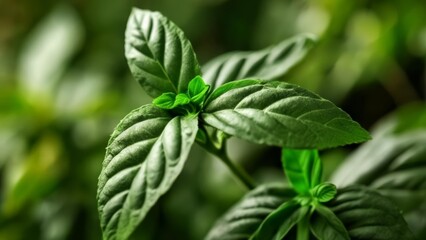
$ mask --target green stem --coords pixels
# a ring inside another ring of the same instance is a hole
[[[309,220],[308,215],[306,215],[298,222],[297,227],[297,240],[309,240]]]
[[[215,155],[221,159],[222,161],[241,182],[249,189],[253,189],[257,186],[256,185],[253,180],[244,169],[239,166],[234,164],[230,159],[228,155],[225,150],[215,154]]]
[[[207,137],[206,142],[199,142],[199,144],[209,152],[216,156],[230,169],[234,176],[235,176],[250,190],[255,189],[256,185],[253,180],[245,170],[239,166],[234,164],[229,157],[226,150],[226,142],[221,142],[218,147],[217,144],[215,145],[211,140],[211,138],[206,134]],[[206,133],[205,129],[202,130]]]

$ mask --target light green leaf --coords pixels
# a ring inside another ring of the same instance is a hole
[[[303,207],[295,200],[291,200],[284,203],[275,210],[269,214],[256,231],[250,239],[255,240],[261,240],[266,239],[275,240],[279,240],[283,239],[292,228],[304,217],[305,217],[310,207]]]
[[[294,66],[301,61],[312,47],[315,41],[312,35],[304,34],[283,41],[277,45],[259,51],[251,52],[238,52],[230,53],[217,57],[206,64],[203,68],[203,77],[212,88],[215,89],[224,84],[238,79],[251,78],[260,78],[266,80],[275,80],[285,74]]]
[[[351,239],[344,225],[339,219],[331,210],[326,207],[319,204],[315,207],[315,211],[311,217],[310,222],[310,229],[317,239],[322,240],[347,240]]]
[[[312,195],[320,202],[327,202],[333,199],[337,193],[337,191],[336,186],[330,183],[322,183],[318,185],[313,189],[312,190]]]
[[[150,96],[156,97],[165,92],[182,93],[187,91],[189,81],[196,76],[201,74],[197,59],[190,43],[179,28],[165,17],[159,13],[134,8],[129,18],[126,31],[125,46],[126,56],[131,71],[134,77]]]
[[[197,76],[189,82],[188,93],[189,98],[190,96],[191,101],[197,104],[197,105],[201,105],[202,104],[209,89],[209,86],[205,84],[203,79],[199,76]]]
[[[225,240],[223,239],[232,240],[246,240],[253,234],[267,216],[269,214],[285,201],[288,201],[297,194],[292,189],[278,185],[269,184],[267,185],[260,186],[250,192],[243,198],[222,217],[219,219],[207,235],[206,240]]]
[[[322,167],[320,159],[317,150],[304,150],[282,149],[282,162],[285,173],[289,181],[298,193],[308,195],[311,189],[318,185],[321,181],[322,173]]]
[[[198,128],[198,122],[196,118],[176,117],[172,118],[165,112],[149,104],[133,111],[122,120],[114,132],[109,142],[105,159],[103,163],[103,168],[99,178],[98,189],[98,206],[104,239],[126,239],[131,234],[144,218],[149,210],[157,201],[171,186],[181,171],[194,141]]]
[[[176,96],[176,94],[175,93],[167,92],[169,93],[164,93],[153,100],[153,104],[158,107],[162,109],[173,109],[175,104]]]
[[[190,99],[187,95],[183,93],[179,93],[176,97],[173,108],[180,106],[186,105],[186,104],[190,103],[191,100]]]
[[[212,93],[212,97],[208,98],[202,117],[206,123],[226,133],[255,143],[279,146],[290,148],[314,148],[321,149],[334,147],[352,143],[356,143],[368,140],[370,136],[360,125],[352,120],[349,115],[329,101],[322,98],[315,94],[293,84],[277,82],[260,82],[256,80],[242,80],[224,85]]]
[[[350,188],[340,189],[335,199],[327,204],[331,209],[343,223],[350,235],[350,239],[357,240],[380,240],[384,239],[389,240],[414,240],[415,238],[406,223],[398,208],[394,204],[391,200],[377,193],[376,191],[370,190],[364,187],[355,186]],[[329,235],[325,235],[327,240],[332,239]],[[316,233],[319,234],[319,228]]]

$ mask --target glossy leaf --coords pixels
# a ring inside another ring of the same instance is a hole
[[[226,84],[215,90],[207,100],[206,106],[202,117],[206,123],[226,133],[255,143],[279,146],[290,148],[314,148],[321,149],[334,147],[352,143],[356,143],[368,140],[370,136],[360,125],[352,120],[346,113],[329,101],[322,98],[315,94],[293,84],[277,82],[264,82],[257,80],[241,80]]]
[[[114,132],[109,142],[98,186],[98,205],[104,239],[125,239],[131,234],[144,218],[152,206],[157,202],[158,198],[168,190],[181,171],[195,138],[198,123],[197,119],[178,117],[171,118],[166,112],[150,105],[146,105],[133,111],[122,120]]]
[[[134,8],[129,18],[126,31],[125,46],[126,56],[131,71],[134,77],[150,96],[156,97],[165,92],[181,93],[186,92],[190,80],[196,76],[201,74],[197,59],[190,43],[179,28],[160,13]]]
[[[315,235],[317,239],[322,240],[349,240],[350,238],[348,233],[344,225],[339,219],[331,210],[326,207],[319,204],[315,207],[315,211],[311,217],[310,222],[310,226],[311,232]]]
[[[348,188],[339,190],[337,197],[327,205],[332,208],[331,209],[344,224],[350,235],[350,239],[357,240],[374,240],[378,239],[397,240],[413,240],[415,238],[406,223],[399,210],[392,201],[372,190],[370,190],[364,187],[355,186]]]
[[[224,84],[238,79],[251,78],[260,78],[266,80],[275,80],[282,76],[303,59],[307,53],[313,46],[315,41],[313,36],[307,34],[303,34],[286,40],[274,46],[259,51],[251,52],[236,52],[230,53],[217,57],[206,64],[203,68],[203,77],[212,88],[215,89]]]
[[[292,228],[304,217],[305,217],[309,209],[308,207],[303,207],[295,200],[291,200],[286,202],[285,202],[275,210],[268,215],[250,239],[255,240],[271,239],[272,240],[279,240],[283,239]]]
[[[289,200],[297,195],[292,189],[278,185],[264,185],[252,190],[222,217],[218,220],[208,234],[205,240],[246,240],[253,234],[267,216],[269,214],[284,202]]]
[[[309,194],[310,190],[321,182],[322,168],[321,162],[317,150],[304,150],[282,149],[282,162],[285,173],[289,181],[297,192],[301,194]]]

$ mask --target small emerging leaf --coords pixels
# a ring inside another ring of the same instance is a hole
[[[311,189],[318,185],[321,181],[322,171],[322,167],[317,150],[304,150],[282,149],[282,162],[285,173],[289,181],[298,193],[303,194],[309,194]]]
[[[205,98],[206,94],[209,89],[209,86],[204,83],[203,79],[199,76],[197,76],[189,82],[188,89],[188,95],[192,102],[196,103],[197,105],[201,105],[203,102]]]
[[[202,117],[206,123],[228,134],[256,143],[291,148],[312,148],[321,149],[362,142],[370,139],[368,132],[350,118],[350,116],[332,103],[307,90],[292,84],[279,82],[262,82],[258,80],[238,80],[224,85],[213,92],[206,102]]]
[[[158,107],[162,109],[167,109],[165,110],[173,109],[175,105],[176,94],[175,93],[167,92],[169,93],[164,93],[153,100],[153,104]]]
[[[337,193],[337,190],[335,185],[330,183],[321,183],[312,189],[312,194],[318,201],[319,202],[327,202],[333,199]]]
[[[174,108],[179,107],[177,106],[182,106],[187,104],[191,101],[187,95],[183,93],[179,93],[176,97],[173,107]]]

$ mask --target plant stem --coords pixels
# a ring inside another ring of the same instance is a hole
[[[225,150],[214,154],[221,159],[236,177],[249,189],[253,189],[257,186],[256,185],[253,180],[244,169],[239,166],[234,164],[230,159],[228,155]]]
[[[207,139],[203,142],[199,142],[199,144],[209,152],[221,159],[224,164],[230,169],[234,176],[235,176],[250,190],[255,189],[256,185],[253,180],[245,170],[239,166],[234,164],[230,159],[227,153],[226,146],[226,142],[220,142],[220,144],[215,144],[212,142],[212,138],[208,135],[206,129],[201,129],[206,133]]]
[[[298,222],[297,227],[297,240],[309,240],[309,222],[308,215],[306,215]]]

